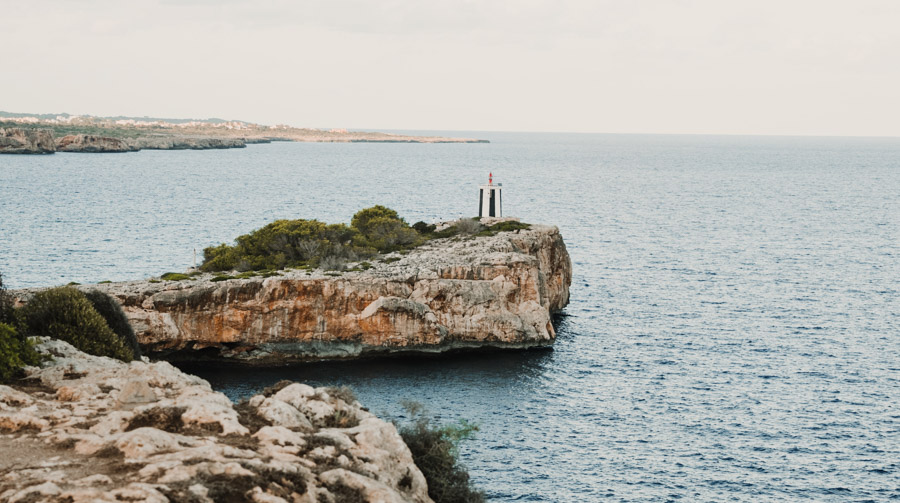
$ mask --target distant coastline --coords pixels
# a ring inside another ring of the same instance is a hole
[[[269,126],[241,121],[227,121],[219,119],[193,120],[117,117],[107,117],[13,113],[0,111],[0,153],[30,153],[81,152],[92,153],[127,152],[148,149],[166,150],[242,148],[249,144],[277,141],[357,143],[362,142],[391,143],[489,143],[484,139],[432,136],[419,136],[378,132],[351,131],[344,129],[328,129],[300,128],[284,125]]]

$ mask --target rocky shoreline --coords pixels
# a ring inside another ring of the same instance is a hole
[[[224,280],[208,273],[175,281],[151,280],[82,286],[82,290],[98,289],[119,300],[145,353],[165,358],[228,360],[248,364],[267,365],[309,360],[353,358],[403,353],[438,353],[463,349],[540,347],[552,344],[556,335],[551,318],[568,303],[572,272],[571,260],[557,227],[532,225],[530,229],[497,233],[493,236],[436,239],[405,254],[393,253],[366,265],[369,269],[343,272],[316,270],[281,270],[277,275]],[[37,289],[14,291],[22,304]]]
[[[166,362],[135,361],[130,363],[84,354],[63,341],[43,338],[37,348],[51,360],[39,367],[26,367],[24,380],[0,388],[0,500],[15,503],[43,501],[55,502],[186,501],[201,503],[225,501],[302,502],[378,501],[430,503],[426,481],[394,426],[376,417],[351,398],[342,399],[340,390],[312,387],[297,383],[282,383],[236,405],[200,378],[183,373]]]
[[[426,137],[373,133],[338,132],[296,129],[268,131],[247,131],[241,136],[219,131],[200,131],[207,134],[185,134],[179,131],[164,133],[152,133],[140,131],[109,129],[103,134],[67,134],[57,137],[53,128],[38,128],[0,127],[0,154],[47,154],[59,152],[103,153],[132,152],[142,150],[197,150],[243,148],[248,144],[270,143],[274,141],[365,143],[489,143],[485,140],[460,138]],[[129,134],[119,137],[120,132]]]

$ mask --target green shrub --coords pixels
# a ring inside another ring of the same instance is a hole
[[[321,269],[328,271],[342,271],[346,269],[346,262],[339,257],[333,256],[329,256],[322,259],[319,265]]]
[[[432,224],[428,224],[423,221],[419,221],[412,225],[412,228],[421,234],[425,235],[434,233],[436,229],[436,226]]]
[[[160,279],[168,281],[179,281],[188,280],[192,278],[185,274],[172,272],[168,272],[161,275]]]
[[[263,276],[268,277],[268,271],[296,268],[329,268],[340,262],[355,262],[382,253],[398,252],[403,253],[431,239],[449,238],[461,234],[486,236],[505,231],[531,228],[528,224],[516,222],[503,222],[490,227],[482,227],[477,218],[461,220],[455,224],[438,232],[435,225],[418,222],[411,227],[393,209],[378,205],[358,211],[352,218],[350,227],[344,224],[326,224],[317,220],[278,220],[247,234],[237,237],[233,245],[223,244],[204,248],[204,260],[199,269],[208,272],[241,271],[264,271]],[[162,277],[167,280],[184,280],[186,275],[168,273]],[[232,278],[217,276],[214,282]]]
[[[459,232],[458,228],[454,225],[455,226],[450,226],[440,231],[435,232],[429,237],[432,239],[436,239],[447,238],[451,237],[456,236]]]
[[[117,336],[83,293],[71,287],[60,287],[43,291],[35,295],[21,310],[28,336],[47,336],[65,341],[82,351],[93,355],[113,357],[123,361],[131,361],[134,356],[130,348]]]
[[[399,217],[396,211],[380,205],[361,210],[354,215],[351,221],[351,226],[359,232],[362,237],[360,241],[367,246],[371,247],[383,253],[397,250],[418,244],[421,240],[419,233],[408,225],[405,220]]]
[[[5,323],[14,326],[16,325],[18,321],[15,314],[13,304],[14,306],[14,298],[6,289],[3,283],[3,277],[1,272],[0,274],[0,323]]]
[[[84,294],[85,296],[95,309],[105,320],[110,328],[124,343],[132,352],[134,360],[139,360],[141,356],[141,351],[135,333],[120,304],[111,296],[103,292],[96,290],[92,290]]]
[[[96,284],[109,284],[113,282],[109,280],[102,280],[104,281],[100,281]]]
[[[4,323],[0,323],[0,383],[6,383],[16,376],[23,367],[29,365],[37,365],[40,361],[40,356],[34,348],[32,342],[19,335],[17,331],[13,326]]]
[[[460,442],[471,437],[478,427],[463,420],[455,424],[436,426],[420,404],[413,402],[405,402],[404,407],[412,417],[412,422],[399,428],[400,435],[409,448],[416,465],[424,475],[427,482],[429,496],[437,503],[476,503],[485,501],[485,495],[471,484],[467,470],[458,460],[458,449]]]
[[[315,220],[301,220],[278,220],[252,232],[238,237],[233,245],[224,244],[213,247],[209,247],[204,250],[204,261],[200,268],[205,271],[252,270],[273,270],[309,264],[317,264],[325,257],[334,256],[349,258],[372,255],[374,251],[363,243],[356,230],[343,224],[328,224]]]
[[[214,277],[209,281],[215,282],[219,282],[234,279],[236,278],[234,276],[226,275],[218,275]]]
[[[464,218],[457,221],[455,225],[459,233],[463,234],[472,235],[476,234],[477,232],[481,230],[483,226],[480,222],[470,218]]]
[[[381,221],[387,220],[402,221],[396,211],[381,205],[377,205],[359,211],[351,218],[351,227],[352,227],[365,235],[372,231]]]

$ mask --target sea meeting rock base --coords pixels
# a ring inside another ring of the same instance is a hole
[[[84,354],[65,342],[44,338],[37,348],[52,359],[40,368],[28,367],[25,380],[0,389],[0,502],[109,502],[132,501],[155,502],[179,501],[202,502],[241,501],[272,502],[430,502],[426,482],[394,426],[367,412],[358,402],[349,403],[323,388],[283,383],[236,406],[201,378],[185,374],[166,362],[137,361],[128,363]]]

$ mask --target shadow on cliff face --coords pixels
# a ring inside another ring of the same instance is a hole
[[[552,347],[543,347],[524,350],[492,350],[464,351],[430,355],[417,354],[357,360],[308,362],[269,367],[255,367],[225,362],[198,362],[176,361],[172,362],[182,370],[208,380],[215,390],[222,391],[233,400],[241,399],[277,382],[286,379],[313,385],[348,385],[354,389],[385,386],[396,389],[403,388],[436,389],[452,383],[498,383],[519,384],[543,373],[544,368],[553,356]]]
[[[565,339],[565,336],[569,334],[571,330],[571,321],[570,323],[571,316],[564,311],[561,311],[551,314],[551,323],[556,333],[557,342],[560,339]]]

